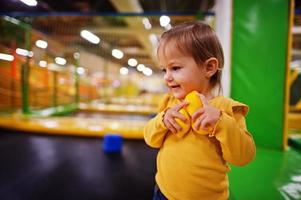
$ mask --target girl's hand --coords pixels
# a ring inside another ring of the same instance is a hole
[[[172,133],[176,133],[181,130],[182,130],[182,128],[175,120],[175,118],[177,118],[183,121],[183,122],[187,122],[188,119],[187,119],[180,113],[178,111],[187,105],[189,104],[186,102],[181,102],[181,103],[173,107],[166,110],[165,114],[163,118],[163,123],[165,124],[166,128],[170,130]]]
[[[199,96],[203,104],[203,107],[199,109],[191,116],[192,122],[194,122],[195,127],[198,131],[201,128],[205,130],[208,130],[209,127],[214,127],[218,120],[219,120],[221,113],[218,109],[212,106],[210,106],[207,100],[203,94],[199,94]]]

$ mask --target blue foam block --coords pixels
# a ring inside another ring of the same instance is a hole
[[[120,152],[122,148],[122,144],[123,140],[122,136],[121,136],[117,134],[106,134],[103,139],[103,151],[107,153]]]

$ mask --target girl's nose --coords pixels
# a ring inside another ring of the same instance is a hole
[[[164,80],[167,82],[172,81],[173,78],[170,72],[167,71],[164,75]]]

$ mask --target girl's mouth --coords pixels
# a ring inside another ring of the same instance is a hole
[[[174,89],[175,88],[179,88],[181,86],[179,85],[173,85],[168,87],[170,87],[170,88]]]

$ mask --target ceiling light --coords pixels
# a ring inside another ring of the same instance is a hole
[[[82,67],[78,67],[77,70],[77,72],[79,75],[83,75],[85,73],[85,69]]]
[[[112,52],[112,56],[113,56],[118,59],[119,59],[123,58],[124,54],[121,50],[115,49],[113,49]]]
[[[172,28],[171,24],[169,24],[164,27],[166,30],[170,30]]]
[[[151,76],[153,72],[150,68],[146,67],[143,71],[143,74],[147,76]]]
[[[32,57],[33,56],[33,52],[31,51],[26,50],[24,49],[18,48],[17,47],[16,52],[18,55]]]
[[[47,67],[49,69],[47,70],[55,71],[59,71],[59,67],[60,68],[57,64],[53,63],[49,63]]]
[[[4,20],[8,21],[14,24],[19,25],[20,23],[20,21],[14,18],[8,16],[4,16]]]
[[[40,61],[39,62],[39,66],[44,68],[47,67],[47,62],[43,60],[42,60]]]
[[[37,5],[37,1],[35,0],[19,0],[29,6],[36,6]]]
[[[152,27],[151,23],[150,23],[148,18],[144,17],[142,21],[144,25],[145,29],[149,30],[149,29],[153,28]]]
[[[123,75],[127,75],[129,71],[128,68],[124,67],[121,67],[120,70],[120,74]]]
[[[80,53],[79,52],[75,52],[73,55],[74,59],[79,59],[80,57]]]
[[[56,64],[63,65],[65,65],[67,62],[65,58],[60,57],[56,57],[55,60]]]
[[[99,37],[89,31],[85,30],[82,30],[80,34],[81,36],[82,37],[90,42],[94,44],[98,44],[100,41]]]
[[[7,54],[0,53],[0,59],[2,60],[9,61],[13,61],[14,60],[14,56]]]
[[[168,16],[164,15],[162,15],[159,20],[160,20],[160,25],[163,27],[167,26],[170,22],[170,18]]]
[[[137,70],[141,72],[144,70],[145,66],[144,64],[140,64],[137,66]]]
[[[155,47],[156,47],[158,43],[158,39],[156,35],[152,33],[152,34],[149,35],[149,38],[154,48]]]
[[[47,48],[48,44],[46,41],[42,40],[37,40],[35,44],[36,44],[36,46],[43,49]]]
[[[130,58],[128,61],[128,65],[134,67],[138,64],[137,60],[133,58]]]

